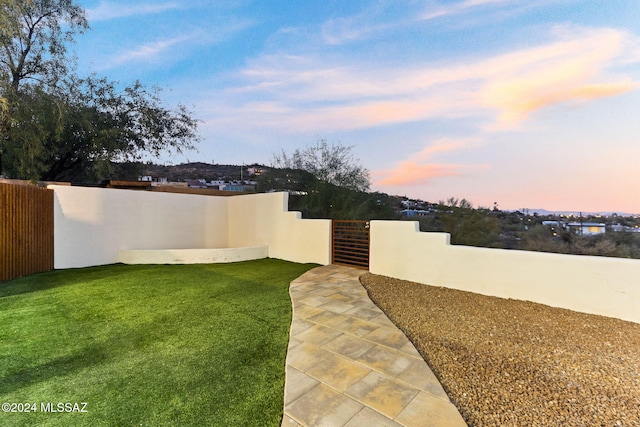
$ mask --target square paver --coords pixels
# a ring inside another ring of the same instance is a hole
[[[324,310],[311,306],[294,301],[293,316],[295,318],[306,319],[322,313]]]
[[[290,403],[298,398],[319,384],[319,381],[296,369],[291,366],[287,366],[286,371],[286,376],[285,399],[284,398],[285,405]]]
[[[281,422],[281,427],[304,427],[296,421],[292,419],[292,418],[285,414],[283,417],[282,424]]]
[[[315,323],[309,321],[305,319],[295,318],[295,316],[291,323],[290,332],[291,335],[294,336],[304,331],[305,330],[315,326]]]
[[[316,296],[320,296],[331,299],[336,299],[332,296],[337,294],[337,290],[335,286],[331,285],[332,286],[327,286],[320,289],[313,289],[312,294]]]
[[[419,425],[426,427],[466,427],[467,425],[455,406],[450,402],[438,398],[426,392],[420,392],[397,417],[396,421],[404,425],[409,426]]]
[[[288,347],[288,351],[290,351],[293,349],[298,345],[302,344],[304,342],[294,337],[291,337],[290,335]]]
[[[286,364],[291,366],[303,372],[304,372],[320,362],[331,353],[315,345],[307,343],[304,343],[297,346],[295,351],[289,352],[287,353]]]
[[[343,391],[350,387],[354,384],[359,381],[372,371],[366,368],[361,365],[354,362],[354,361],[335,354],[331,354],[325,358],[306,372],[307,374],[321,382],[339,391]]]
[[[363,320],[351,317],[345,317],[344,321],[335,325],[334,324],[335,329],[353,334],[358,336],[363,337],[367,335],[380,327],[381,326]]]
[[[406,382],[422,390],[427,391],[441,399],[448,400],[448,397],[438,380],[424,360],[420,359],[421,360],[416,360],[406,369],[402,373],[398,375],[398,379]]]
[[[373,323],[375,323],[385,327],[395,327],[395,326],[384,313],[381,312],[378,316],[368,319]]]
[[[399,415],[403,410],[414,398],[419,392],[419,390],[410,386],[399,383],[388,377],[376,372],[372,372],[362,380],[355,384],[346,391],[346,394],[392,419]]]
[[[384,316],[381,311],[374,306],[373,303],[370,303],[370,308],[356,306],[347,312],[345,314],[365,320],[370,320],[376,318],[382,314]]]
[[[317,307],[327,303],[329,301],[333,301],[323,296],[317,296],[316,292],[312,292],[311,296],[307,296],[299,300],[300,303],[315,307]]]
[[[331,312],[341,314],[339,313],[344,313],[352,309],[354,306],[350,303],[338,300],[332,300],[327,298],[328,301],[320,306],[318,307]]]
[[[377,371],[395,378],[409,368],[416,359],[408,357],[403,354],[380,345],[375,345],[371,349],[357,358],[355,359],[359,362]]]
[[[332,299],[339,300],[345,302],[350,302],[354,299],[353,296],[347,294],[342,292],[338,292],[340,293],[336,293],[326,296],[330,299]]]
[[[320,384],[290,404],[285,406],[285,414],[301,424],[307,426],[342,426],[363,408],[362,404],[326,386]]]
[[[344,427],[403,427],[402,425],[395,422],[391,419],[384,415],[368,407],[365,407],[352,418]]]
[[[307,329],[306,329],[300,333],[295,335],[295,337],[305,342],[313,344],[320,346],[323,344],[328,342],[341,335],[342,335],[342,332],[317,324]]]
[[[353,335],[344,334],[323,345],[323,348],[347,357],[354,359],[358,358],[375,346],[376,345],[372,343]]]
[[[313,322],[321,324],[325,326],[332,327],[348,319],[349,317],[332,312],[324,311],[319,314],[308,319]]]
[[[415,347],[411,341],[408,341],[404,346],[400,348],[400,351],[411,356],[422,359],[423,358],[422,356]]]
[[[352,304],[357,307],[362,308],[370,309],[373,304],[372,302],[366,293],[364,293],[364,294],[360,296],[352,301]]]
[[[380,327],[365,336],[366,339],[370,340],[375,342],[395,349],[399,349],[403,347],[408,342],[408,338],[404,334],[404,333],[394,326],[395,327]]]

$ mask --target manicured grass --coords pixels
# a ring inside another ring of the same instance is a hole
[[[44,273],[0,284],[0,402],[36,403],[37,413],[0,413],[0,425],[77,426],[131,426],[186,425],[255,426],[279,425],[283,406],[284,368],[291,314],[291,306],[288,290],[289,282],[314,266],[268,259],[233,264],[174,266],[131,266],[117,265]],[[41,403],[87,402],[86,413],[43,413]]]

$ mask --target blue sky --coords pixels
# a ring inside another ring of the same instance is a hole
[[[87,11],[91,30],[78,37],[75,46],[81,73],[95,72],[124,83],[136,80],[161,87],[166,105],[186,104],[202,122],[200,129],[203,140],[198,151],[160,159],[165,162],[270,163],[274,153],[307,146],[320,139],[349,146],[371,174],[373,189],[436,202],[451,197],[466,198],[478,206],[493,206],[494,201],[503,209],[532,208],[640,213],[639,169],[640,139],[640,3],[636,0],[588,0],[258,1],[152,1],[88,0],[79,2]]]

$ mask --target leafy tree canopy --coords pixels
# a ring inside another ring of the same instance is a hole
[[[359,191],[368,191],[370,187],[369,174],[368,170],[359,165],[358,161],[353,155],[351,146],[331,145],[325,140],[321,139],[314,144],[301,150],[297,149],[289,155],[283,151],[280,155],[275,155],[272,163],[274,167],[303,170],[312,174],[320,181],[326,182],[337,186]]]
[[[315,144],[302,150],[296,150],[290,156],[283,152],[275,157],[273,163],[276,167],[261,175],[258,181],[258,191],[290,191],[289,209],[302,212],[304,218],[355,219],[389,219],[397,217],[394,208],[395,201],[386,194],[368,192],[370,186],[368,171],[357,163],[351,152],[351,148],[338,145],[330,145],[323,139]]]
[[[31,79],[50,85],[54,84],[59,76],[68,74],[71,63],[68,58],[67,44],[73,41],[74,36],[89,28],[83,7],[74,4],[72,0],[1,0],[0,6],[2,9],[0,21],[3,25],[0,29],[0,42],[2,46],[0,61],[4,73],[8,73],[12,89],[16,91],[24,80]]]
[[[168,109],[162,105],[157,88],[149,89],[139,82],[123,86],[102,77],[92,76],[83,78],[76,75],[74,58],[68,54],[67,47],[74,37],[88,28],[83,8],[77,5],[71,0],[0,0],[0,112],[0,172],[16,178],[54,180],[99,179],[109,176],[113,171],[113,162],[139,160],[145,155],[157,156],[166,151],[180,152],[192,148],[198,139],[197,122],[183,105]]]

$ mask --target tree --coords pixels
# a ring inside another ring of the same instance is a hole
[[[273,167],[261,175],[258,181],[258,191],[290,191],[289,209],[301,211],[304,218],[356,219],[395,219],[394,200],[386,194],[367,192],[370,186],[368,171],[357,163],[351,152],[352,147],[346,147],[339,145],[330,145],[324,139],[302,150],[296,150],[290,155],[284,153],[274,156]]]
[[[306,192],[317,185],[318,179],[312,174],[304,170],[285,168],[281,169],[275,168],[269,168],[257,178],[257,192],[286,191],[295,194],[301,194]]]
[[[5,24],[0,30],[0,100],[3,107],[3,119],[0,123],[0,174],[4,163],[6,172],[12,177],[32,179],[59,180],[99,180],[113,173],[113,162],[133,161],[140,160],[145,153],[155,157],[165,151],[181,151],[192,148],[197,140],[197,122],[183,105],[172,109],[162,106],[157,88],[148,89],[139,82],[123,86],[96,76],[82,78],[75,75],[73,59],[68,55],[66,47],[73,37],[88,28],[83,9],[71,0],[0,0],[0,21]]]
[[[303,170],[312,174],[320,181],[357,191],[368,191],[370,187],[369,174],[368,170],[359,165],[352,153],[352,146],[330,145],[323,138],[312,145],[301,150],[297,149],[289,156],[284,151],[279,155],[274,155],[273,167]]]
[[[0,30],[0,66],[3,72],[9,75],[11,89],[17,92],[22,81],[31,78],[47,85],[54,85],[59,76],[67,75],[71,61],[67,54],[67,44],[72,41],[74,36],[88,29],[88,25],[83,8],[75,4],[70,0],[2,0],[0,13],[2,26]]]

